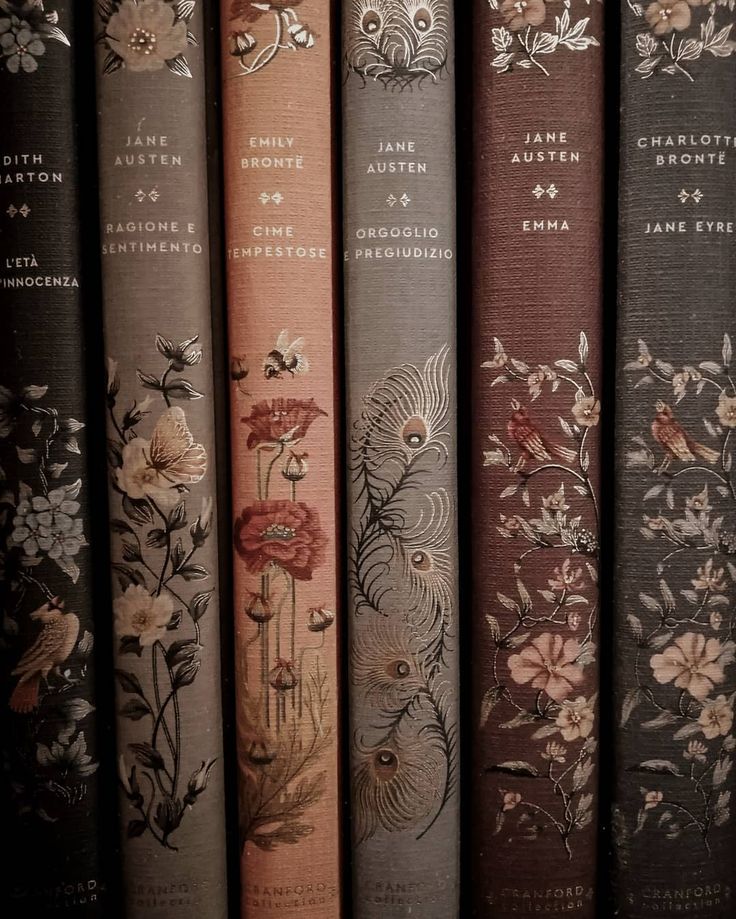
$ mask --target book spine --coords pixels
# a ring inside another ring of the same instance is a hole
[[[622,26],[619,322],[617,359],[615,572],[616,776],[614,795],[615,910],[624,919],[679,912],[716,918],[734,915],[736,824],[733,818],[736,672],[735,664],[736,488],[733,466],[733,430],[736,425],[736,401],[732,349],[735,332],[736,260],[736,72],[735,13],[730,4],[638,4],[621,3]]]
[[[0,897],[2,916],[49,915],[108,916],[100,828],[103,781],[95,680],[94,621],[103,592],[94,564],[99,535],[91,514],[93,468],[98,457],[94,439],[87,436],[91,407],[85,392],[86,348],[85,310],[89,281],[81,246],[80,158],[76,125],[80,104],[75,79],[78,45],[84,33],[71,0],[46,3],[6,2],[0,5],[0,88],[4,117],[0,141],[0,409],[0,603],[2,610],[0,642],[2,818],[7,843]]]
[[[598,702],[599,435],[600,423],[603,97],[602,4],[596,0],[508,2],[477,0],[475,26],[474,206],[472,395],[473,459],[473,796],[482,803],[472,815],[473,904],[478,916],[505,917],[541,909],[594,919],[596,878]]]
[[[353,855],[353,915],[360,919],[420,915],[432,919],[457,917],[459,896],[457,480],[454,76],[454,26],[451,2],[441,0],[425,3],[367,3],[343,0],[344,247],[346,335],[350,637],[350,748]]]
[[[338,378],[334,239],[333,94],[331,60],[332,5],[321,0],[276,3],[224,0],[221,6],[227,287],[230,369],[236,700],[241,868],[241,915],[246,919],[292,916],[333,919],[340,915],[341,885],[339,703],[340,537],[338,529],[340,404],[336,393]]]
[[[209,263],[204,38],[204,3],[160,1],[135,4],[122,0],[103,0],[96,5],[98,126],[111,530],[122,852],[126,915],[133,917],[225,917],[227,908],[221,712],[216,460],[210,267]]]

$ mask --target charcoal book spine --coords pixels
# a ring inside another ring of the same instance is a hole
[[[104,619],[105,578],[99,578],[100,528],[92,513],[94,468],[104,457],[104,442],[88,436],[93,411],[85,389],[89,339],[85,316],[95,292],[88,252],[84,253],[78,121],[83,105],[75,74],[83,57],[86,32],[73,2],[0,2],[0,96],[4,115],[0,139],[0,606],[3,612],[0,627],[0,732],[0,820],[5,841],[0,908],[3,916],[49,916],[101,917],[109,914],[101,822],[105,767],[99,766],[103,748],[98,727],[111,715],[100,709],[95,677],[95,620]]]
[[[457,490],[456,210],[455,206],[454,31],[452,3],[446,1],[377,3],[343,0],[344,257],[346,328],[349,620],[349,734],[353,856],[353,914],[360,919],[422,915],[428,919],[449,919],[459,914],[458,605]]]
[[[720,919],[736,911],[736,823],[733,819],[736,675],[735,654],[736,492],[733,464],[736,393],[732,348],[736,329],[736,108],[736,15],[730,3],[622,3],[619,302],[616,393],[615,670],[614,907],[622,919],[681,913]]]
[[[123,879],[126,915],[133,917],[225,917],[227,909],[219,619],[220,615],[214,377],[213,321],[209,234],[205,39],[208,13],[204,2],[100,0],[95,5],[101,246],[106,377],[96,382],[106,395],[113,610]]]
[[[472,556],[473,560],[472,793],[476,804],[471,817],[472,904],[476,915],[496,919],[540,911],[594,919],[596,886],[600,509],[601,323],[603,128],[603,9],[600,0],[533,1],[475,0],[474,40],[475,123],[474,128],[472,378]]]

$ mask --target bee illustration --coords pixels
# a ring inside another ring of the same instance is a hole
[[[289,330],[282,330],[279,335],[274,349],[269,352],[264,362],[263,368],[266,379],[280,379],[283,373],[289,373],[292,377],[307,372],[309,368],[308,360],[302,352],[305,342],[304,337],[299,337],[290,342]]]
[[[450,27],[450,0],[353,0],[348,22],[348,39],[346,51],[346,66],[367,80],[371,78],[389,86],[405,87],[428,78],[436,81],[447,64]]]

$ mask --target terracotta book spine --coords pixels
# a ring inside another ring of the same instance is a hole
[[[480,804],[471,815],[474,914],[492,919],[540,911],[594,919],[596,887],[599,596],[599,442],[600,420],[603,107],[602,4],[597,0],[530,0],[525,5],[503,0],[476,0],[474,80],[476,87],[474,150],[472,417],[473,435],[473,795]]]
[[[736,691],[734,585],[736,578],[736,483],[733,460],[736,396],[732,350],[736,328],[736,108],[736,14],[729,3],[621,3],[622,26],[619,320],[617,358],[615,573],[616,777],[614,796],[615,910],[622,919],[641,919],[657,914],[685,914],[717,919],[733,916],[736,909],[735,735],[733,713]]]
[[[211,296],[208,227],[204,36],[204,2],[101,0],[96,4],[97,76],[103,302],[105,338],[113,600],[122,854],[127,917],[225,917],[227,909],[220,675],[216,460]]]
[[[221,6],[226,238],[231,415],[236,702],[241,870],[241,915],[246,919],[292,916],[332,919],[340,915],[341,877],[338,650],[341,556],[338,522],[340,468],[337,450],[339,427],[333,200],[332,4],[320,0],[260,3],[247,0],[224,0]]]
[[[1,688],[0,815],[7,847],[3,860],[0,911],[4,917],[52,915],[88,917],[108,915],[100,834],[102,789],[94,649],[95,621],[106,593],[97,574],[98,531],[91,517],[93,467],[104,453],[104,444],[87,437],[91,408],[85,393],[87,354],[85,311],[89,301],[89,272],[81,248],[80,161],[76,123],[82,106],[74,75],[85,30],[77,21],[73,2],[0,3],[0,96],[3,101],[3,126],[0,132],[0,520],[0,680]]]
[[[458,619],[455,256],[454,23],[450,1],[377,3],[343,0],[344,247],[346,335],[350,637],[350,736],[353,867],[353,915],[359,919],[422,915],[426,919],[451,919],[459,909],[458,678]]]

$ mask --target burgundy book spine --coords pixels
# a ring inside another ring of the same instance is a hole
[[[603,96],[602,5],[598,0],[476,0],[474,81],[476,88],[474,156],[472,411],[473,440],[473,799],[479,803],[472,815],[473,905],[478,916],[499,917],[555,912],[583,919],[595,919],[598,702],[599,433],[600,423]]]

